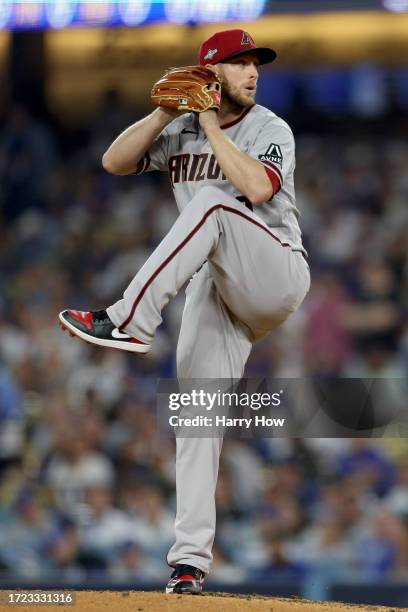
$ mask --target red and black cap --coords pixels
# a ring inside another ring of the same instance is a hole
[[[250,51],[255,53],[259,60],[260,64],[265,64],[274,61],[277,55],[273,49],[264,47],[257,47],[253,39],[249,33],[240,29],[231,29],[218,32],[213,35],[202,43],[199,52],[199,65],[215,64]]]

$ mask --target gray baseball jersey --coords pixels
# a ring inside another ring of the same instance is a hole
[[[293,134],[287,123],[267,108],[256,104],[246,109],[240,118],[221,127],[237,147],[264,165],[272,185],[273,193],[271,200],[255,207],[254,211],[274,232],[282,241],[290,244],[293,248],[305,251],[302,245],[300,228],[298,222],[299,212],[296,206],[294,183],[295,157],[295,146]],[[197,117],[191,112],[174,120],[161,134],[138,165],[137,174],[154,170],[168,171],[178,208],[181,212],[203,186],[216,186],[225,192],[244,201],[242,196],[223,174],[203,130],[199,126]]]

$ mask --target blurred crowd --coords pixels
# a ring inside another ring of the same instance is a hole
[[[101,576],[109,581],[146,582],[168,578],[165,556],[173,540],[175,500],[174,440],[158,438],[155,417],[155,390],[158,377],[175,377],[174,357],[184,296],[180,294],[167,308],[152,351],[144,360],[112,351],[96,350],[60,332],[56,316],[62,308],[100,309],[114,302],[177,216],[167,176],[155,173],[140,177],[113,177],[102,170],[101,156],[114,137],[136,118],[111,94],[93,125],[77,130],[32,117],[25,107],[14,105],[3,119],[0,130],[1,217],[0,338],[0,572],[21,578],[82,580]],[[297,196],[303,233],[311,264],[313,286],[303,306],[286,324],[255,346],[245,373],[250,377],[297,377],[315,375],[372,378],[406,378],[408,373],[408,140],[404,134],[373,131],[370,135],[325,128],[297,133]],[[408,445],[403,437],[380,440],[281,439],[229,440],[225,441],[217,493],[218,530],[214,550],[213,580],[224,581],[304,579],[314,573],[332,579],[396,580],[408,578]]]

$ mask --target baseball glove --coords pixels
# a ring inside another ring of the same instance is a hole
[[[169,69],[160,80],[155,83],[151,91],[151,100],[153,104],[167,108],[174,109],[181,111],[191,111],[199,113],[211,109],[218,111],[220,107],[221,99],[221,84],[216,74],[211,70],[202,66],[185,66],[187,67],[173,68]]]

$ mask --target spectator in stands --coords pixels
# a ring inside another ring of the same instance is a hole
[[[113,467],[107,456],[90,448],[82,432],[74,429],[67,429],[56,442],[56,446],[45,468],[44,481],[54,491],[57,505],[63,512],[70,512],[75,514],[78,504],[84,501],[85,490],[90,487],[103,486],[109,486],[113,485],[114,475]]]
[[[24,445],[24,435],[25,417],[23,409],[23,398],[20,387],[16,383],[6,365],[0,361],[0,476],[7,467],[14,462],[19,462],[23,453]]]
[[[405,566],[405,571],[407,568],[407,536],[405,527],[403,521],[389,511],[384,509],[379,509],[374,518],[369,532],[366,537],[361,538],[358,549],[359,555],[359,564],[362,577],[368,580],[373,581],[383,580],[391,577],[394,571],[399,567]]]
[[[381,498],[391,489],[394,482],[395,476],[395,467],[390,458],[383,449],[376,447],[369,439],[363,438],[355,438],[350,441],[350,450],[339,455],[337,463],[336,473],[340,478],[349,480],[358,479],[361,492],[367,491],[371,491]]]
[[[79,548],[77,562],[90,574],[94,573],[98,575],[107,572],[110,564],[117,558],[123,545],[132,539],[134,529],[125,512],[113,506],[113,492],[110,486],[96,484],[86,487],[83,503],[77,507],[77,518],[79,529]]]
[[[52,561],[46,553],[51,520],[49,513],[42,507],[36,492],[29,489],[21,489],[12,512],[3,516],[0,522],[0,564],[20,579],[37,579],[47,574],[52,567]]]

